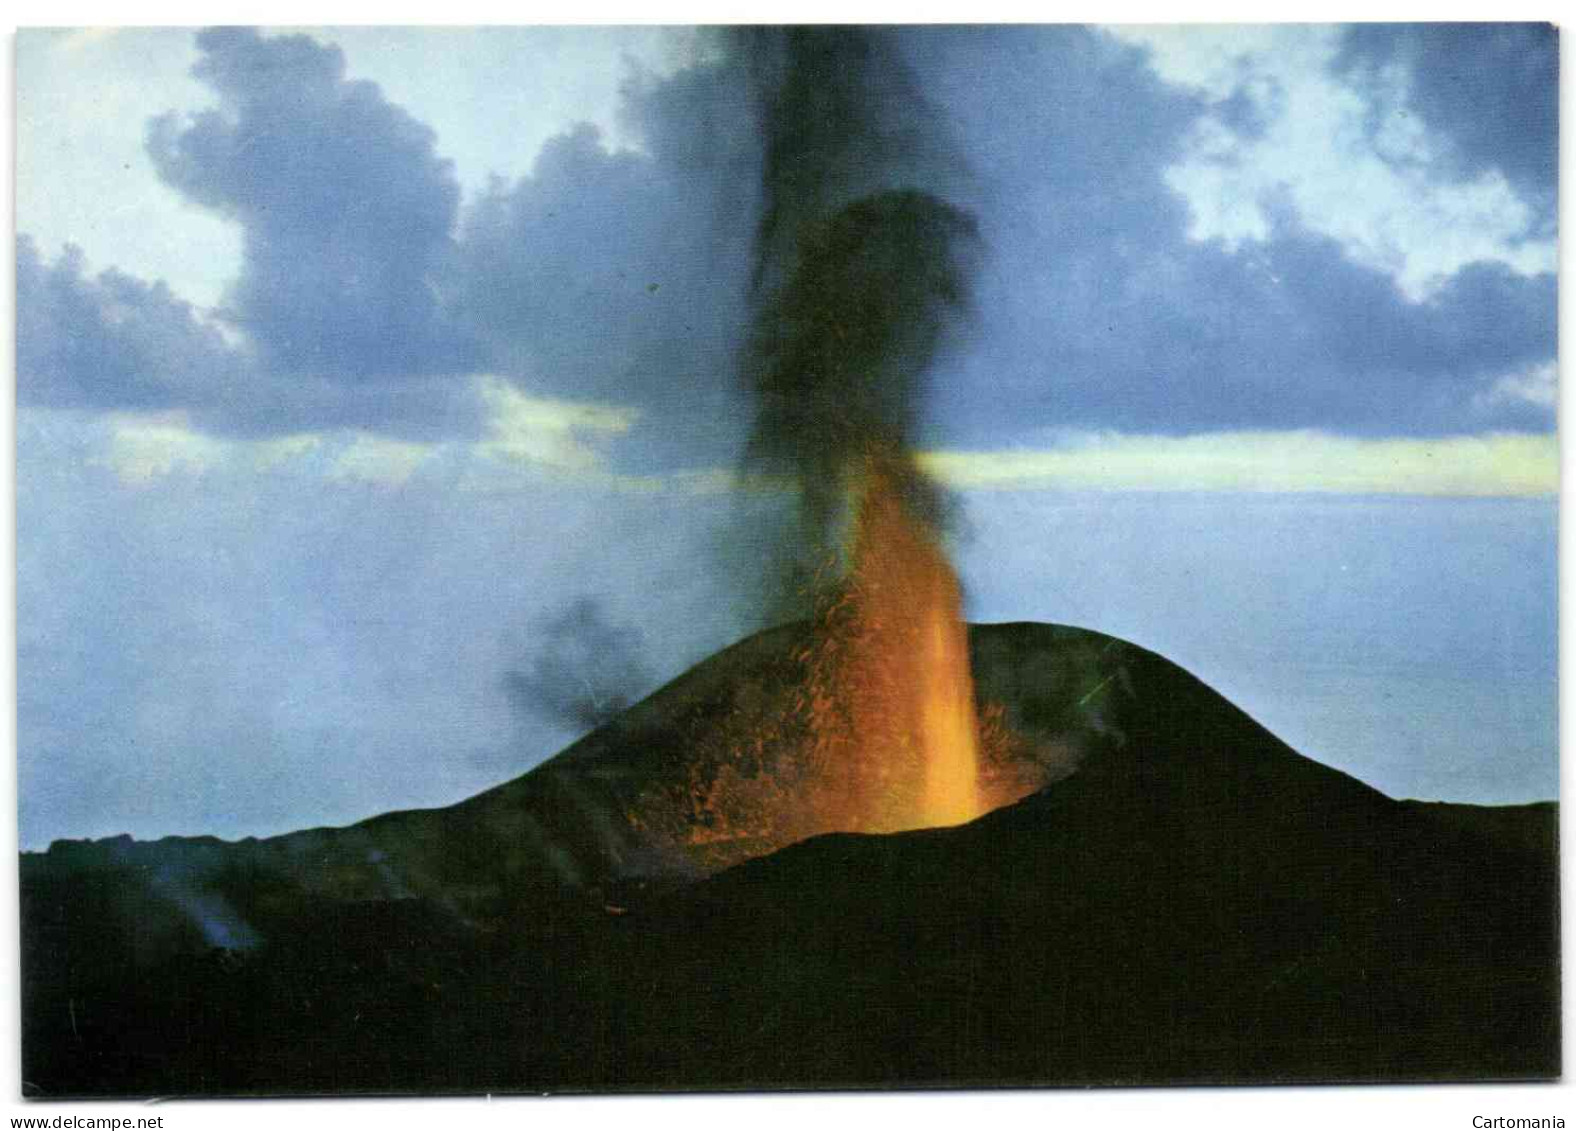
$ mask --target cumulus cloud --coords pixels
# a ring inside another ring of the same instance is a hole
[[[530,175],[512,183],[497,181],[466,211],[453,302],[462,321],[486,347],[489,367],[531,394],[623,404],[660,419],[664,429],[637,438],[642,456],[672,463],[719,457],[737,443],[739,424],[731,377],[746,315],[758,145],[739,95],[741,79],[732,63],[694,65],[665,80],[635,78],[626,88],[626,130],[642,140],[641,150],[613,150],[594,126],[586,125],[552,139],[541,151]]]
[[[1187,27],[1119,29],[1113,34],[1144,47],[1160,77],[1200,93],[1211,106],[1190,129],[1185,155],[1165,171],[1166,180],[1191,206],[1191,238],[1223,241],[1229,249],[1271,238],[1275,208],[1291,208],[1309,230],[1334,238],[1357,264],[1385,271],[1413,301],[1424,298],[1467,263],[1501,262],[1526,275],[1554,270],[1556,250],[1551,233],[1534,233],[1536,211],[1496,165],[1449,161],[1449,142],[1411,109],[1417,74],[1448,82],[1447,61],[1419,57],[1414,65],[1369,66],[1361,81],[1338,68],[1348,30],[1337,26],[1281,26],[1263,28]],[[1543,145],[1553,138],[1552,120],[1523,117],[1513,132],[1538,134]],[[1551,74],[1530,87],[1533,106],[1555,96]],[[1472,38],[1446,35],[1464,50]],[[1490,64],[1477,58],[1474,71]]]
[[[439,272],[450,254],[460,193],[451,164],[436,156],[434,132],[383,98],[376,84],[346,81],[343,53],[303,35],[266,38],[251,30],[228,28],[201,32],[195,74],[219,96],[220,106],[183,120],[167,114],[148,124],[147,148],[162,179],[191,200],[244,226],[244,265],[226,300],[224,315],[249,333],[270,369],[349,380],[463,371],[475,356],[444,314],[437,289]]]
[[[929,390],[926,443],[1013,442],[1048,427],[1163,433],[1283,428],[1402,436],[1553,428],[1548,398],[1502,395],[1504,378],[1553,363],[1556,286],[1525,188],[1553,132],[1533,113],[1520,124],[1528,145],[1466,141],[1465,108],[1432,95],[1431,58],[1400,35],[1370,49],[1332,29],[1104,33],[1086,28],[910,28],[892,39],[972,174],[956,193],[976,213],[987,248],[972,335],[942,361]],[[252,438],[349,429],[422,444],[474,440],[496,455],[633,477],[731,464],[749,427],[733,375],[747,318],[762,155],[741,63],[719,47],[670,76],[635,75],[625,86],[621,149],[589,125],[553,138],[525,177],[494,182],[464,208],[437,136],[367,83],[347,81],[341,53],[310,38],[226,30],[201,33],[199,75],[220,100],[212,111],[154,122],[148,144],[168,184],[244,228],[247,259],[217,320],[192,309],[166,288],[112,272],[89,278],[79,256],[45,265],[29,243],[19,247],[19,390],[24,402],[187,413],[191,428]],[[540,406],[567,402],[615,414],[566,418]],[[527,405],[501,433],[505,392]]]
[[[665,78],[635,71],[624,85],[623,130],[640,148],[614,150],[593,125],[582,125],[548,141],[527,177],[495,181],[461,213],[458,184],[430,129],[384,98],[376,84],[346,80],[343,53],[304,35],[267,37],[244,29],[201,32],[195,75],[219,97],[218,107],[182,118],[170,114],[150,121],[146,146],[162,179],[193,203],[238,223],[244,232],[244,265],[216,316],[239,332],[249,352],[226,360],[249,367],[245,390],[225,413],[193,414],[198,425],[229,433],[288,432],[319,427],[369,428],[411,439],[484,436],[491,403],[455,377],[487,373],[510,381],[524,398],[597,402],[662,413],[665,425],[630,445],[637,458],[673,464],[723,458],[738,442],[730,374],[744,318],[754,214],[749,198],[758,147],[740,92],[739,67],[715,55]],[[151,403],[159,407],[204,408],[172,392]],[[69,336],[72,328],[57,319],[37,340]]]
[[[1433,134],[1452,170],[1465,177],[1498,171],[1512,182],[1539,214],[1539,236],[1553,236],[1558,137],[1558,33],[1554,25],[1535,23],[1356,24],[1346,29],[1337,67],[1369,88],[1387,83],[1405,86],[1405,107]]]
[[[161,283],[150,284],[111,269],[89,277],[81,251],[68,247],[53,264],[44,262],[33,240],[23,235],[16,243],[18,403],[62,407],[86,406],[115,409],[159,409],[177,406],[210,406],[235,398],[250,369],[249,359],[227,342],[223,333]]]
[[[1558,400],[1558,366],[1553,361],[1505,374],[1476,399],[1481,407],[1491,408],[1504,402],[1532,404],[1546,410],[1553,410]]]
[[[81,251],[68,246],[52,264],[42,258],[34,241],[24,235],[17,240],[17,393],[19,405],[137,413],[180,412],[183,425],[220,437],[277,436],[332,429],[365,429],[424,439],[482,435],[486,408],[471,382],[435,375],[352,384],[318,375],[284,373],[268,368],[251,341],[225,322],[181,299],[165,283],[149,283],[112,268],[91,276]]]
[[[929,444],[995,444],[1047,426],[1177,434],[1227,429],[1314,428],[1370,435],[1435,435],[1484,429],[1550,429],[1553,413],[1532,404],[1504,401],[1487,411],[1473,399],[1506,372],[1553,359],[1556,335],[1555,276],[1482,260],[1463,265],[1419,302],[1403,294],[1389,270],[1357,261],[1337,237],[1317,229],[1293,206],[1270,208],[1265,238],[1236,248],[1191,238],[1188,202],[1165,177],[1186,156],[1193,130],[1228,84],[1178,86],[1154,72],[1149,51],[1084,28],[925,30],[913,39],[933,99],[948,109],[987,195],[979,211],[991,253],[980,286],[978,335],[935,384]],[[1236,110],[1251,133],[1251,113]]]

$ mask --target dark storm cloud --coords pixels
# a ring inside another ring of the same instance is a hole
[[[464,210],[439,138],[368,84],[347,81],[340,51],[307,38],[228,30],[201,33],[199,75],[219,95],[219,107],[189,120],[157,119],[148,140],[163,177],[191,199],[243,225],[245,262],[222,313],[247,333],[244,349],[227,342],[166,288],[112,272],[89,278],[73,255],[47,265],[26,242],[18,250],[18,389],[22,402],[121,408],[189,408],[202,428],[251,434],[349,426],[430,438],[475,435],[484,425],[462,372],[500,372],[529,393],[638,406],[642,422],[613,449],[618,467],[719,465],[735,455],[751,429],[739,373],[758,296],[787,280],[799,218],[913,182],[975,215],[983,247],[971,326],[918,389],[923,443],[1024,443],[1056,428],[1184,432],[1228,428],[1312,427],[1379,436],[1553,426],[1548,408],[1485,395],[1499,379],[1554,359],[1554,278],[1471,264],[1420,304],[1279,207],[1268,239],[1233,250],[1188,239],[1188,204],[1164,180],[1198,117],[1209,111],[1252,133],[1254,103],[1214,105],[1158,80],[1141,52],[1088,28],[894,29],[845,40],[901,66],[840,67],[831,59],[801,101],[807,122],[823,121],[814,159],[795,149],[798,126],[783,122],[769,152],[750,95],[782,77],[772,59],[723,38],[710,61],[627,85],[623,126],[641,148],[615,151],[587,125],[553,139],[526,178],[493,184]],[[1552,33],[1542,27],[1355,28],[1343,67],[1359,84],[1384,59],[1409,63],[1417,111],[1456,148],[1453,175],[1497,167],[1533,197],[1553,186]],[[864,120],[843,112],[869,101]]]
[[[735,64],[691,67],[664,81],[636,80],[625,86],[625,125],[645,142],[642,151],[611,151],[595,128],[586,124],[553,139],[541,151],[530,175],[512,183],[497,182],[466,212],[452,299],[458,317],[485,347],[487,367],[538,393],[632,405],[657,415],[663,426],[636,440],[646,456],[666,462],[715,461],[738,440],[732,374],[747,311],[759,148],[739,95],[742,80]]]
[[[245,266],[227,296],[226,315],[252,335],[267,369],[349,380],[457,372],[473,366],[476,356],[444,316],[437,289],[460,199],[451,164],[436,156],[434,132],[385,100],[375,83],[346,81],[343,53],[304,36],[264,38],[254,31],[229,28],[204,31],[196,39],[202,56],[192,72],[220,97],[220,106],[183,122],[170,114],[150,122],[146,145],[161,178],[189,199],[243,225]]]
[[[641,151],[612,151],[588,124],[549,141],[528,177],[494,184],[460,216],[458,186],[427,129],[365,82],[346,82],[342,53],[305,36],[268,37],[228,28],[199,34],[196,74],[219,95],[220,106],[184,121],[166,115],[149,123],[148,148],[162,177],[191,201],[238,221],[244,235],[244,264],[218,315],[245,333],[246,349],[232,349],[165,289],[115,273],[83,282],[77,258],[48,269],[31,254],[22,264],[23,396],[104,407],[181,407],[212,432],[259,434],[346,427],[424,438],[478,435],[481,409],[463,373],[499,372],[531,394],[634,405],[662,422],[624,443],[630,465],[727,463],[743,439],[732,372],[746,320],[759,146],[743,97],[740,67],[727,61],[688,68],[661,80],[637,75],[625,85],[624,125],[644,142]],[[160,348],[140,348],[148,320],[179,340]],[[140,294],[147,310],[125,309]]]
[[[82,253],[70,247],[52,264],[43,261],[34,242],[24,235],[17,240],[17,395],[19,405],[146,410],[211,405],[233,395],[249,369],[247,358],[227,345],[219,331],[199,320],[190,304],[180,300],[162,283],[148,284],[112,269],[91,277],[85,274]]]
[[[200,430],[227,435],[281,434],[340,428],[366,428],[420,440],[481,433],[482,407],[470,390],[441,377],[416,377],[350,386],[313,375],[285,375],[262,368],[253,349],[234,345],[161,282],[151,284],[112,269],[88,276],[80,250],[68,248],[52,263],[44,261],[30,237],[17,240],[17,393],[18,405],[136,412],[182,410]]]
[[[1550,24],[1524,23],[1359,24],[1350,28],[1339,66],[1351,74],[1370,77],[1385,65],[1398,64],[1408,69],[1411,80],[1410,106],[1431,127],[1450,141],[1458,170],[1469,175],[1499,169],[1542,209],[1552,230],[1558,154],[1558,30]]]
[[[470,386],[453,378],[476,369],[483,353],[453,325],[440,300],[444,272],[451,271],[459,190],[448,163],[435,156],[433,132],[384,99],[375,84],[345,81],[341,52],[304,36],[266,38],[242,28],[200,32],[195,74],[219,96],[220,106],[183,121],[169,114],[149,122],[147,148],[161,177],[190,200],[241,224],[244,265],[216,316],[245,333],[242,347],[230,343],[160,283],[148,284],[112,270],[88,280],[75,253],[45,266],[30,244],[18,252],[19,390],[23,403],[73,404],[101,408],[182,408],[197,427],[217,433],[265,434],[355,427],[422,439],[480,434],[482,410]]]
[[[1550,409],[1507,399],[1485,404],[1482,396],[1500,377],[1554,358],[1554,276],[1523,277],[1494,264],[1470,264],[1422,304],[1406,300],[1388,275],[1352,262],[1335,242],[1308,231],[1289,207],[1274,208],[1270,238],[1232,250],[1187,238],[1188,208],[1162,179],[1202,106],[1193,96],[1163,85],[1147,68],[1143,55],[1084,28],[927,30],[914,33],[908,47],[934,101],[948,107],[985,192],[979,210],[988,252],[978,303],[980,325],[974,348],[937,382],[930,437],[934,442],[997,443],[1055,428],[1182,433],[1215,429],[1308,427],[1371,435],[1415,435],[1497,428],[1550,428]]]
[[[1429,300],[1414,304],[1399,296],[1390,277],[1353,263],[1333,241],[1287,225],[1261,248],[1228,254],[1216,245],[1192,245],[1179,238],[1131,256],[1135,271],[1116,285],[1090,281],[1106,249],[1070,247],[1067,261],[1036,279],[1037,289],[999,307],[1035,325],[1037,334],[999,335],[959,367],[964,378],[941,383],[937,412],[951,437],[984,443],[1003,434],[999,404],[981,403],[964,391],[992,385],[1027,426],[1184,433],[1216,429],[1319,428],[1364,435],[1428,435],[1493,428],[1545,430],[1554,422],[1549,407],[1511,400],[1484,404],[1481,397],[1501,378],[1551,360],[1557,347],[1555,280],[1550,274],[1524,278],[1497,264],[1475,264],[1463,269]],[[987,334],[995,328],[987,301]]]

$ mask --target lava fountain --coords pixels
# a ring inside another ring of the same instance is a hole
[[[926,521],[909,513],[892,467],[895,454],[867,455],[857,476],[847,575],[816,624],[825,693],[815,700],[809,723],[817,763],[834,776],[838,765],[847,767],[848,808],[843,821],[862,831],[889,831],[962,823],[979,815],[984,807],[980,776],[980,728],[976,713],[959,586],[935,532]]]
[[[997,710],[976,708],[959,583],[943,552],[944,500],[913,458],[925,382],[951,330],[969,310],[980,236],[972,214],[947,198],[962,173],[898,52],[874,29],[830,27],[741,30],[735,43],[752,65],[763,154],[752,320],[738,375],[756,410],[745,470],[768,481],[791,483],[797,505],[773,551],[787,567],[779,582],[779,619],[805,618],[809,629],[788,670],[742,697],[691,744],[684,780],[635,808],[631,820],[683,846],[706,867],[727,864],[825,831],[887,832],[964,823],[1035,788],[1042,780]]]
[[[721,868],[816,835],[833,832],[885,833],[958,825],[1025,796],[1051,779],[1035,745],[1009,729],[1001,706],[977,707],[959,584],[946,556],[940,533],[902,489],[910,474],[907,457],[888,449],[874,449],[850,473],[843,550],[817,589],[816,609],[786,662],[761,679],[741,679],[729,686],[730,706],[692,732],[683,779],[647,793],[629,814],[633,826],[679,849],[706,871]]]

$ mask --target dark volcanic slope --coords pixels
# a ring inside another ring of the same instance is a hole
[[[1521,830],[1548,827],[1529,809],[1498,811],[1514,838],[1449,806],[1423,813],[1296,755],[1199,684],[1152,656],[1135,656],[1125,669],[1134,690],[1120,716],[1129,741],[1043,793],[963,828],[893,838],[825,837],[721,875],[686,898],[674,940],[705,934],[687,966],[665,965],[661,995],[700,985],[700,1000],[681,995],[687,1022],[665,1047],[734,1082],[954,1083],[1448,1079],[1558,1074],[1556,873],[1551,842],[1527,851]]]
[[[954,830],[819,838],[688,884],[674,860],[618,823],[628,797],[684,760],[689,734],[780,669],[797,631],[767,633],[721,654],[531,774],[460,805],[259,842],[175,841],[64,846],[23,860],[24,1080],[44,1095],[1222,1081],[1539,1078],[1559,1073],[1557,869],[1552,805],[1495,809],[1399,802],[1295,753],[1198,681],[1156,655],[1097,634],[1035,624],[977,627],[970,640],[981,697],[1006,704],[1012,723],[1081,768],[1021,803]]]

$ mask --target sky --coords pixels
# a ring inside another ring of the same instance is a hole
[[[24,848],[65,836],[260,835],[459,799],[536,765],[603,715],[761,624],[751,517],[774,505],[734,480],[752,414],[732,371],[747,327],[762,151],[741,62],[714,32],[651,28],[23,30],[17,40],[18,785]],[[1299,749],[1396,795],[1503,803],[1556,796],[1556,35],[1543,25],[927,28],[883,32],[963,170],[943,191],[976,218],[983,247],[972,307],[926,380],[918,434],[925,467],[956,499],[955,552],[974,620],[1048,619],[1116,633],[1183,663]]]

